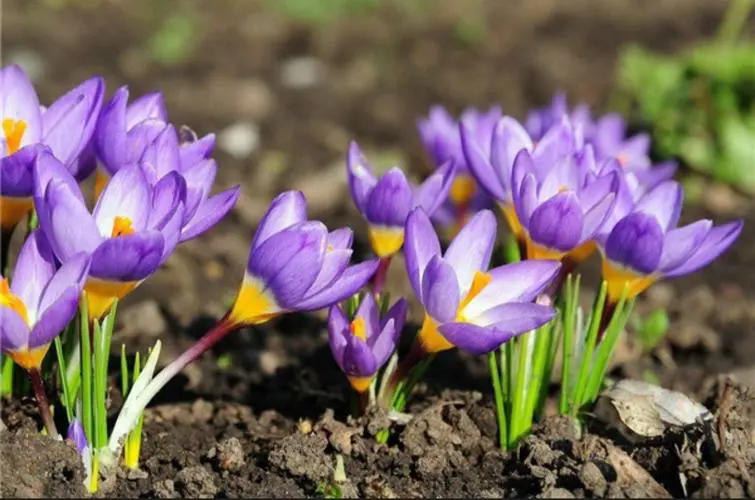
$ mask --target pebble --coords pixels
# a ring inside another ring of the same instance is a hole
[[[186,497],[197,498],[207,498],[214,497],[220,489],[216,486],[213,474],[202,466],[191,466],[183,469],[176,475],[175,482],[176,490]]]
[[[260,145],[260,134],[258,125],[250,121],[238,121],[220,131],[217,138],[218,148],[239,160],[247,159]]]
[[[290,59],[282,63],[280,73],[281,82],[284,87],[295,89],[304,89],[313,87],[320,84],[324,80],[325,72],[325,66],[319,59],[309,56],[303,56]]]
[[[167,324],[160,309],[159,304],[154,300],[146,300],[133,305],[125,309],[121,314],[121,324],[124,325],[121,334],[126,337],[133,335],[152,337],[158,337],[167,331]]]
[[[245,464],[245,456],[243,448],[237,437],[232,437],[212,447],[207,454],[208,458],[215,459],[215,462],[220,469],[233,472],[241,469]]]

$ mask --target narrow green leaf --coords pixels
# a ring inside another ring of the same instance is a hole
[[[69,390],[66,374],[67,373],[66,364],[61,341],[60,336],[56,336],[54,340],[55,347],[58,365],[58,373],[63,392],[63,398],[67,419],[69,423],[73,421],[73,409],[70,403]]]
[[[499,431],[499,445],[501,449],[505,449],[508,440],[507,433],[507,428],[506,415],[504,405],[503,392],[499,372],[496,352],[492,351],[488,355],[490,373],[493,387]]]
[[[580,409],[584,401],[586,395],[588,379],[599,328],[603,310],[605,305],[607,293],[607,283],[603,281],[596,299],[588,328],[588,332],[581,360],[571,408],[571,412],[572,416],[576,416],[576,412]]]
[[[83,297],[80,302],[80,323],[81,374],[82,424],[89,443],[94,443],[92,412],[92,353],[90,341],[87,298]]]

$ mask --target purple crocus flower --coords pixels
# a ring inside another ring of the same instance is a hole
[[[18,65],[11,65],[0,69],[0,145],[0,220],[3,232],[9,233],[32,207],[32,169],[37,153],[46,147],[80,180],[90,173],[79,157],[87,146],[92,135],[101,106],[104,92],[104,80],[99,77],[89,79],[62,96],[46,109],[42,108],[37,95],[28,77]]]
[[[424,147],[436,166],[440,167],[451,162],[455,164],[457,168],[449,193],[449,197],[433,215],[432,219],[444,225],[456,222],[458,226],[456,233],[470,214],[488,206],[490,200],[484,192],[478,189],[476,181],[469,171],[462,147],[459,131],[459,124],[447,110],[441,106],[433,106],[427,117],[418,120],[417,125]],[[473,108],[465,109],[460,118],[476,141],[485,152],[489,153],[491,138],[494,128],[502,115],[501,106],[494,106],[483,112]]]
[[[67,433],[67,440],[74,444],[78,454],[81,456],[88,447],[88,442],[82,424],[78,418],[75,418],[69,425]]]
[[[349,266],[353,233],[346,227],[329,232],[322,222],[307,220],[307,205],[303,193],[296,191],[288,191],[277,196],[258,226],[252,245],[243,284],[230,314],[230,321],[235,324],[257,324],[288,311],[321,309],[351,296],[364,286],[376,271],[379,261],[376,259]]]
[[[368,222],[370,243],[375,254],[382,258],[391,256],[402,248],[404,237],[404,224],[409,211],[415,207],[421,207],[431,216],[440,206],[447,197],[452,183],[455,167],[453,163],[449,163],[437,170],[418,187],[413,189],[402,170],[396,167],[392,168],[379,179],[375,178],[366,159],[355,142],[350,142],[347,163],[348,178],[353,199],[358,209]]]
[[[675,181],[665,181],[643,196],[631,212],[616,223],[600,247],[603,258],[603,277],[608,282],[608,297],[614,303],[618,301],[626,285],[628,298],[633,298],[660,278],[680,276],[694,271],[710,263],[731,245],[741,232],[742,224],[740,220],[714,227],[711,220],[703,219],[681,227],[677,227],[681,211],[683,194],[682,187]]]
[[[495,215],[489,210],[482,210],[475,215],[452,241],[446,252],[442,255],[438,238],[428,217],[421,208],[417,208],[407,217],[405,254],[407,271],[412,288],[424,307],[426,314],[418,339],[425,353],[439,352],[456,346],[474,354],[490,352],[514,336],[544,324],[554,316],[552,308],[531,303],[555,278],[560,268],[558,261],[524,261],[499,267],[487,271],[496,235]]]
[[[406,299],[400,298],[381,319],[379,312],[379,307],[369,292],[362,301],[353,319],[349,319],[339,304],[331,306],[328,319],[329,344],[335,360],[340,368],[347,376],[353,388],[360,393],[366,391],[369,387],[374,375],[387,360],[394,350],[399,339],[404,324],[408,306]]]
[[[0,349],[27,371],[39,370],[43,359],[52,341],[75,315],[82,287],[86,279],[90,261],[85,253],[75,254],[57,270],[54,256],[48,241],[41,231],[35,230],[23,245],[15,265],[11,285],[4,277],[0,282]]]
[[[183,217],[186,189],[184,179],[175,172],[165,176],[153,186],[146,180],[143,169],[137,164],[125,165],[113,177],[100,196],[92,213],[86,207],[82,193],[72,177],[52,155],[44,152],[38,156],[34,171],[34,200],[38,215],[40,227],[45,233],[58,260],[65,263],[81,251],[91,256],[90,276],[85,287],[91,319],[99,318],[108,310],[113,301],[124,296],[154,271],[172,252],[178,242]]]
[[[588,106],[584,104],[578,105],[572,110],[569,109],[567,98],[565,92],[561,91],[553,95],[551,102],[548,106],[530,111],[527,115],[525,123],[525,127],[531,138],[535,141],[539,141],[547,134],[549,130],[555,126],[566,116],[575,126],[579,128],[581,134],[585,137],[590,137],[593,135],[595,126]]]

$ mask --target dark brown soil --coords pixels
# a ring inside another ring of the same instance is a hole
[[[356,230],[358,253],[366,253],[366,233],[348,197],[343,162],[347,140],[357,138],[378,162],[397,161],[419,179],[429,171],[415,131],[415,120],[437,102],[457,112],[466,106],[502,102],[507,113],[521,118],[529,107],[544,104],[558,88],[602,111],[608,105],[619,47],[632,42],[665,52],[682,48],[714,32],[726,3],[705,0],[529,2],[439,0],[409,14],[390,1],[373,12],[315,25],[294,21],[266,2],[198,0],[181,4],[195,21],[194,47],[186,59],[171,65],[157,62],[146,47],[175,4],[162,0],[76,0],[40,2],[6,0],[3,6],[3,59],[34,55],[43,63],[39,90],[45,101],[93,73],[105,75],[111,89],[128,83],[135,95],[155,88],[164,91],[172,119],[204,133],[221,130],[237,120],[252,120],[260,129],[260,146],[243,161],[218,151],[218,189],[241,182],[244,191],[237,207],[222,223],[201,238],[181,246],[164,268],[123,301],[113,348],[144,351],[159,337],[163,342],[162,365],[177,355],[224,313],[239,284],[253,230],[271,198],[281,189],[303,189],[309,200],[311,214],[332,226],[348,224]],[[685,219],[746,217],[744,233],[734,247],[715,263],[690,277],[655,285],[638,304],[640,314],[664,306],[672,317],[669,337],[651,352],[642,352],[632,337],[619,348],[614,376],[657,379],[666,387],[692,394],[717,414],[713,424],[668,433],[659,440],[631,444],[594,421],[580,434],[567,419],[549,418],[511,454],[495,450],[495,420],[485,362],[455,351],[437,357],[409,410],[415,416],[407,426],[396,426],[387,445],[377,445],[374,435],[386,422],[384,415],[350,419],[347,384],[329,354],[322,315],[291,315],[263,327],[247,329],[227,338],[173,381],[146,414],[140,473],[124,472],[103,487],[103,495],[132,497],[325,496],[336,483],[343,497],[475,496],[620,497],[752,496],[755,465],[748,385],[755,385],[755,291],[751,280],[755,257],[755,218],[751,202],[720,186],[708,185],[700,203],[686,207]],[[82,496],[82,471],[74,450],[37,434],[36,412],[28,400],[5,401],[1,416],[8,430],[0,432],[2,496]],[[318,81],[304,89],[286,85],[281,71],[295,58],[312,57],[322,70]],[[399,259],[391,270],[388,287],[394,294],[409,294]],[[724,392],[721,374],[734,372],[743,385]],[[337,455],[343,456],[347,482],[333,483]],[[458,25],[463,16],[475,37]],[[113,411],[121,397],[113,393]]]

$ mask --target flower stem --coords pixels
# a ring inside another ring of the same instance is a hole
[[[391,262],[392,256],[389,255],[380,259],[378,267],[373,277],[372,285],[374,294],[379,298],[381,294],[387,278],[387,273]]]
[[[504,404],[504,398],[498,366],[498,357],[496,351],[492,351],[488,356],[489,366],[494,393],[499,431],[499,445],[501,449],[505,449],[507,441],[507,425]]]
[[[28,371],[31,381],[40,415],[49,436],[57,440],[59,436],[52,416],[43,383],[40,370],[35,368]]]

